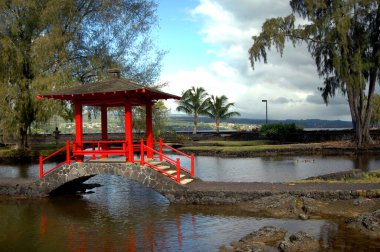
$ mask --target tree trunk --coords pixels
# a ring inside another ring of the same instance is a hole
[[[197,121],[198,117],[196,113],[194,115],[194,123],[193,134],[196,134],[197,132]]]
[[[347,93],[350,110],[352,118],[352,122],[354,131],[354,141],[358,149],[361,149],[366,147],[373,142],[370,135],[370,119],[372,111],[372,104],[374,88],[370,85],[368,93],[368,100],[366,105],[364,105],[364,101],[359,99],[359,95],[354,93],[359,91],[353,87],[347,87]],[[359,92],[363,92],[361,89]]]
[[[28,132],[26,129],[25,134],[25,139],[24,146],[25,148],[29,148],[28,143]]]
[[[21,127],[19,129],[19,142],[17,146],[15,147],[18,149],[24,150],[26,146],[26,144],[27,138],[26,140],[27,131],[25,130]]]
[[[218,134],[219,132],[220,123],[219,119],[216,119],[216,130]]]

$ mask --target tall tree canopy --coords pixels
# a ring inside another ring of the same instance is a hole
[[[198,116],[201,115],[207,115],[207,111],[209,107],[209,98],[207,93],[204,88],[200,87],[193,87],[183,92],[181,101],[179,101],[179,105],[176,107],[177,111],[181,111],[193,116],[193,124],[194,122],[193,134],[197,134],[197,128]]]
[[[20,137],[20,148],[27,145],[26,137],[28,128],[34,120],[44,121],[56,110],[57,102],[49,101],[37,101],[34,96],[41,91],[58,89],[79,82],[84,83],[96,80],[111,67],[120,67],[125,75],[144,84],[154,81],[160,70],[160,60],[163,53],[156,49],[150,37],[150,32],[157,20],[155,15],[156,7],[154,0],[32,0],[25,1],[16,0],[2,0],[0,6],[0,91],[5,99],[0,99],[0,107],[3,112],[0,122],[3,134],[17,133]]]
[[[379,127],[380,123],[380,96],[376,93],[375,92],[373,99],[373,110],[370,122],[373,128],[374,127]]]
[[[371,142],[369,131],[370,121],[373,105],[373,97],[376,83],[380,81],[380,0],[291,0],[290,4],[293,13],[286,17],[273,18],[268,20],[263,24],[261,33],[253,38],[254,42],[249,51],[252,68],[255,61],[262,59],[267,63],[267,52],[273,45],[282,54],[287,40],[295,44],[299,42],[307,42],[308,49],[315,61],[319,75],[324,79],[323,86],[319,88],[326,103],[339,90],[347,96],[355,132],[355,139],[358,147],[362,147]],[[297,26],[295,14],[307,20],[306,24]]]
[[[235,103],[227,103],[228,99],[227,97],[223,95],[219,97],[220,96],[216,96],[212,95],[210,98],[209,103],[209,107],[207,111],[207,115],[211,118],[215,119],[215,121],[217,132],[219,132],[220,121],[224,119],[230,118],[234,116],[240,116],[240,113],[239,113],[235,111],[230,111],[231,107],[233,107]]]
[[[152,109],[153,131],[155,137],[157,137],[161,134],[166,122],[168,120],[168,116],[169,110],[165,105],[163,101],[158,101],[153,105]],[[142,131],[146,131],[146,108],[142,106],[138,106],[133,108],[133,129],[137,131],[137,133],[141,133]],[[122,112],[120,116],[122,118],[123,114],[124,116],[124,111],[120,111]]]

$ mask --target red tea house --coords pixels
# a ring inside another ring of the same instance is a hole
[[[83,156],[87,154],[92,155],[94,159],[99,156],[106,157],[109,155],[120,155],[125,156],[127,162],[134,162],[134,151],[139,150],[140,146],[133,143],[132,110],[132,106],[145,106],[146,110],[146,137],[145,142],[148,147],[146,152],[148,158],[153,157],[154,141],[153,136],[152,113],[152,106],[157,100],[164,99],[180,99],[180,97],[157,90],[152,88],[148,88],[133,82],[126,79],[120,78],[120,71],[116,70],[110,70],[111,77],[107,80],[74,87],[63,90],[43,94],[38,96],[39,99],[47,98],[71,101],[75,109],[75,140],[72,146],[74,158],[79,162],[83,161]],[[95,106],[100,107],[101,113],[101,139],[93,141],[85,141],[83,138],[83,125],[82,114],[83,106]],[[107,129],[107,107],[124,107],[125,123],[125,139],[119,140],[109,140]]]

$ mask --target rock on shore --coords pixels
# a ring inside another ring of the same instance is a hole
[[[230,248],[222,247],[220,249],[221,252],[238,251],[271,251],[275,247],[277,247],[280,243],[280,241],[284,239],[287,231],[284,229],[271,226],[265,226],[256,231],[249,234],[237,241],[232,242]]]
[[[306,233],[302,231],[296,233],[289,236],[289,238],[281,242],[278,247],[280,251],[285,252],[308,251],[310,252],[315,251],[319,251],[320,250],[320,246],[318,241],[313,237]]]
[[[380,238],[380,210],[377,210],[371,213],[364,213],[356,217],[350,218],[346,221],[346,223],[349,228],[357,230],[363,234],[364,234],[373,238]]]
[[[361,197],[356,199],[344,200],[318,200],[306,197],[282,194],[280,195],[268,196],[254,201],[239,203],[239,209],[253,213],[257,216],[265,217],[286,218],[296,218],[304,220],[311,218],[329,217],[338,218],[348,218],[357,216],[362,213],[370,211],[374,211],[380,207],[380,199],[372,199]]]
[[[285,252],[308,251],[319,251],[320,247],[319,242],[313,237],[306,233],[301,231],[290,235],[287,239],[286,237],[287,231],[284,229],[271,226],[265,226],[256,231],[249,234],[238,241],[231,242],[231,247],[226,247],[224,246],[220,248],[220,252],[226,252],[239,251],[243,252],[248,251],[252,252],[281,251]]]

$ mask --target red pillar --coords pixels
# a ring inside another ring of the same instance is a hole
[[[76,142],[76,146],[79,151],[83,150],[83,129],[82,110],[82,104],[78,103],[74,103],[75,113],[75,128]],[[83,160],[83,155],[79,155],[81,156],[76,156],[77,162],[82,162]]]
[[[133,137],[132,132],[133,128],[132,123],[132,107],[130,102],[129,101],[125,103],[125,139],[127,142],[128,155],[127,160],[129,162],[133,162],[134,157],[133,148]]]
[[[107,114],[107,106],[103,105],[101,107],[101,132],[102,140],[105,141],[108,139],[108,130],[107,125],[108,127]],[[108,145],[104,143],[102,145],[102,150],[106,150],[108,147]],[[102,157],[108,157],[108,155],[107,154],[103,154]]]
[[[152,108],[153,104],[150,102],[149,101],[146,105],[146,132],[147,146],[153,149],[154,147],[153,134],[152,115]],[[147,157],[149,158],[153,158],[153,152],[150,150],[148,150],[147,153]]]
[[[108,138],[108,133],[107,122],[108,124],[107,117],[107,106],[103,105],[101,107],[101,130],[102,140],[107,140]]]

